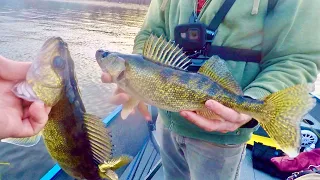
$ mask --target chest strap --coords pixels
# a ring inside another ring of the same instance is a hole
[[[206,52],[205,50],[205,55],[210,57],[214,55],[218,55],[221,58],[227,60],[241,61],[250,62],[260,63],[260,62],[262,58],[261,51],[247,49],[243,49],[237,48],[227,47],[211,45],[207,45]]]
[[[251,62],[260,63],[262,59],[262,56],[261,51],[254,50],[248,49],[243,49],[228,47],[211,45],[211,43],[207,43],[205,52],[204,52],[206,56],[210,56],[217,55],[223,59],[228,60],[240,61]],[[236,0],[225,0],[225,1],[222,5],[213,19],[207,28],[211,33],[207,38],[211,41],[213,40],[216,35],[218,27],[224,19],[226,15],[233,5],[235,1]],[[278,1],[279,0],[268,0],[268,4],[267,13],[268,14],[274,9]]]

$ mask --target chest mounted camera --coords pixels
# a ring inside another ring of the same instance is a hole
[[[183,48],[184,51],[193,51],[202,49],[205,46],[206,42],[206,27],[204,24],[200,23],[192,23],[190,24],[183,24],[176,26],[174,33],[174,39],[176,44],[179,44],[180,48]]]

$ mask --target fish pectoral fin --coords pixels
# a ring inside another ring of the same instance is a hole
[[[100,176],[100,177],[105,178],[109,180],[118,180],[119,178],[117,174],[112,170],[109,169],[104,172],[99,171],[101,172],[99,172]]]
[[[138,104],[139,104],[139,100],[131,97],[123,106],[121,113],[121,117],[124,121],[126,119]]]
[[[238,95],[243,95],[243,92],[241,88],[237,82],[234,78],[232,74],[229,70],[224,60],[217,56],[213,56],[205,62],[200,68],[198,72],[200,74],[204,75],[208,77],[212,80],[216,82],[221,86],[226,89]]]
[[[111,179],[112,180],[116,180],[118,179],[118,175],[116,174],[114,170],[116,170],[125,165],[126,165],[132,161],[132,158],[128,156],[119,156],[121,157],[111,159],[111,160],[106,161],[102,164],[99,165],[100,175],[105,178]]]
[[[0,162],[0,165],[3,165],[10,166],[10,163],[6,162]]]
[[[220,116],[216,114],[212,111],[208,109],[204,108],[205,109],[196,110],[196,114],[200,115],[205,118],[207,119],[214,120],[219,120],[223,121],[223,120]]]
[[[38,134],[30,137],[24,138],[6,138],[1,140],[1,142],[17,145],[17,146],[30,147],[36,145],[40,140],[42,135],[42,131],[41,130]]]
[[[108,169],[116,170],[117,169],[121,168],[121,167],[126,165],[130,163],[132,161],[132,157],[131,157],[124,155],[116,158],[114,158],[109,160],[104,162],[104,163],[99,165],[99,169],[102,171],[106,171]]]

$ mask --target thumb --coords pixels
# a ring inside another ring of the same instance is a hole
[[[45,125],[48,120],[48,115],[51,109],[51,107],[46,107],[42,101],[37,101],[33,103],[32,103],[29,109],[30,117],[30,124],[34,131],[34,132],[38,133]]]
[[[2,56],[0,56],[0,78],[8,80],[22,80],[26,78],[26,75],[30,67],[31,63],[32,62],[20,62],[8,59]],[[18,68],[18,72],[17,70]]]

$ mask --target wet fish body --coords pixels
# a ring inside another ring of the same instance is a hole
[[[29,138],[12,138],[1,140],[5,142],[23,146],[32,146],[36,144],[42,136],[47,149],[50,155],[60,166],[66,173],[75,178],[80,179],[96,180],[105,179],[118,179],[115,170],[132,161],[130,157],[124,156],[112,158],[112,145],[111,138],[107,129],[100,118],[93,115],[87,114],[83,103],[81,97],[74,69],[74,62],[71,57],[66,43],[60,38],[55,37],[46,41],[37,59],[32,65],[28,74],[27,80],[16,85],[13,90],[18,96],[27,100],[32,101],[40,99],[46,104],[53,106],[49,115],[49,119],[43,131],[37,135]]]
[[[138,55],[136,56],[132,56],[127,59],[127,56],[123,56],[126,61],[126,65],[125,76],[123,80],[124,84],[120,79],[120,87],[131,94],[135,97],[147,103],[170,111],[177,112],[183,110],[197,110],[205,108],[204,104],[207,99],[215,99],[222,103],[235,108],[240,105],[245,103],[258,106],[264,103],[259,100],[250,99],[240,95],[237,95],[222,87],[217,83],[213,81],[208,77],[201,74],[183,71],[178,69],[165,66],[160,64],[145,60],[142,56]]]
[[[142,55],[130,55],[114,52],[98,50],[96,54],[96,59],[102,70],[111,74],[113,80],[118,86],[131,95],[130,99],[123,107],[121,114],[124,119],[128,116],[136,105],[141,101],[169,111],[177,112],[183,110],[192,110],[205,117],[210,119],[214,119],[218,116],[205,108],[205,102],[210,99],[214,100],[241,113],[247,114],[258,120],[261,125],[272,139],[291,157],[297,156],[299,152],[300,142],[300,122],[303,116],[315,106],[315,99],[312,98],[309,93],[312,89],[312,85],[299,85],[293,86],[272,94],[262,99],[254,99],[244,96],[240,87],[233,77],[224,61],[217,56],[213,56],[203,64],[197,73],[188,72],[186,70],[190,61],[186,55],[178,47],[167,41],[162,37],[158,38],[153,35],[146,41]]]

